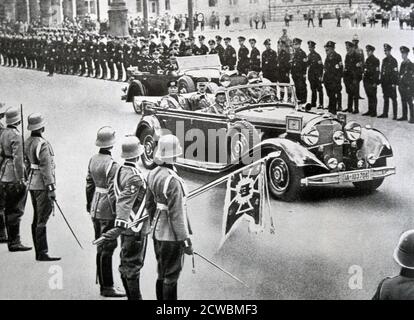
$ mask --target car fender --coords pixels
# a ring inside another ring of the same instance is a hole
[[[144,116],[139,123],[136,130],[136,136],[139,138],[144,129],[148,128],[152,130],[154,134],[154,137],[158,137],[161,136],[161,135],[163,128],[159,120],[153,115],[147,115],[149,116]]]
[[[363,153],[364,157],[366,157],[371,154],[373,154],[375,158],[385,158],[393,156],[393,151],[391,146],[385,135],[380,132],[379,130],[371,128],[362,128],[361,134],[361,138],[363,142],[361,149]]]
[[[325,170],[329,170],[325,164],[321,161],[311,152],[309,150],[298,143],[287,139],[279,138],[272,138],[264,140],[259,144],[255,146],[256,152],[261,151],[261,155],[264,156],[272,152],[281,150],[285,152],[289,159],[299,167],[312,166],[320,167]]]

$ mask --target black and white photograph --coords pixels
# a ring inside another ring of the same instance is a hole
[[[313,300],[414,300],[414,103],[414,0],[0,0],[0,300],[42,300],[155,301],[149,319],[217,315],[260,319],[260,301]],[[185,303],[179,308],[172,307],[165,301]],[[185,306],[186,301],[197,301],[197,308]]]

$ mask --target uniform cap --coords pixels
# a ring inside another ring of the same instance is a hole
[[[308,45],[313,48],[316,47],[316,43],[313,41],[308,41]]]
[[[352,42],[348,41],[345,42],[346,47],[348,47],[353,48],[354,46],[354,44]]]
[[[38,130],[45,127],[46,123],[46,122],[43,116],[39,113],[34,113],[28,116],[28,124],[27,128],[29,131],[33,131]]]
[[[230,37],[226,37],[225,36],[224,41],[231,41],[231,38]]]
[[[250,41],[248,42],[253,43],[251,42],[256,43],[257,42],[256,39],[252,38],[248,40]]]
[[[394,259],[401,267],[410,269],[414,269],[414,230],[408,230],[401,235],[399,242],[394,252]]]
[[[209,81],[209,79],[205,77],[200,77],[197,82],[198,83],[208,83]]]
[[[166,39],[166,36],[164,35],[160,35],[160,39]]]
[[[226,94],[226,90],[224,88],[220,87],[216,90],[215,95],[216,97],[221,94],[225,95]]]
[[[209,40],[208,43],[210,45],[214,45],[217,43],[213,40]]]
[[[392,49],[392,47],[388,44],[384,44],[384,50],[389,51],[393,50]]]
[[[182,32],[177,35],[180,37],[185,37],[185,33],[182,33]]]
[[[371,45],[367,45],[366,48],[367,51],[375,51],[375,47]]]
[[[169,88],[173,87],[177,87],[178,85],[177,81],[171,80],[173,81],[169,81],[167,84],[168,89]]]
[[[21,121],[20,113],[18,109],[14,107],[11,107],[7,109],[5,113],[6,119],[6,125],[12,125],[17,123],[20,121]]]
[[[116,140],[115,135],[115,131],[112,127],[108,126],[107,126],[100,128],[97,133],[97,138],[95,144],[97,147],[102,148],[109,148],[114,146]]]
[[[239,35],[238,40],[243,41],[247,40],[246,39],[244,36],[240,36]]]
[[[222,37],[218,35],[215,37],[217,41],[221,41],[222,39]]]
[[[325,46],[327,48],[335,48],[336,43],[332,41],[328,41]]]
[[[201,41],[205,40],[205,36],[201,35],[197,38]]]
[[[401,53],[409,53],[410,52],[409,48],[405,46],[401,46],[400,49]]]
[[[294,38],[293,41],[294,44],[301,44],[302,42],[302,40],[298,38]]]
[[[123,141],[122,144],[122,150],[121,157],[124,159],[131,159],[136,158],[140,156],[144,153],[144,149],[139,140],[136,136],[126,136]]]
[[[183,151],[180,143],[177,137],[173,135],[169,134],[170,135],[165,135],[160,137],[158,144],[155,151],[154,158],[156,160],[160,160],[158,161],[169,163],[173,162],[175,157],[177,157],[181,155]]]
[[[267,39],[264,41],[264,45],[270,45],[271,43],[271,39]]]

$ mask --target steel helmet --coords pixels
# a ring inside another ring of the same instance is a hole
[[[408,230],[401,235],[398,245],[394,252],[394,259],[401,267],[410,269],[414,269],[414,230]]]
[[[12,125],[17,123],[21,121],[20,113],[18,109],[14,107],[11,107],[7,109],[5,115],[6,113],[6,124],[8,125]]]
[[[179,139],[175,136],[171,134],[161,136],[158,142],[155,153],[154,158],[162,162],[173,162],[175,157],[181,156],[183,152],[182,149]]]
[[[34,113],[28,116],[28,124],[27,128],[29,131],[33,131],[38,130],[45,127],[46,123],[45,119],[43,117],[40,113]]]
[[[100,128],[97,133],[97,138],[95,144],[97,147],[102,148],[109,148],[114,146],[116,140],[115,135],[115,131],[112,127],[108,126],[107,126]]]
[[[138,157],[142,155],[144,151],[144,149],[139,140],[136,136],[126,136],[122,144],[122,150],[121,157],[124,159],[133,159]]]

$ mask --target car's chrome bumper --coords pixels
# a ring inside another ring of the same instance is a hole
[[[356,182],[362,180],[357,180],[353,181],[352,179],[345,179],[346,176],[352,174],[358,175],[359,173],[369,174],[369,178],[361,181],[366,181],[384,178],[396,174],[396,167],[380,167],[378,168],[373,168],[361,170],[348,171],[317,175],[301,179],[301,186],[319,186],[335,184],[340,184],[346,182]]]

